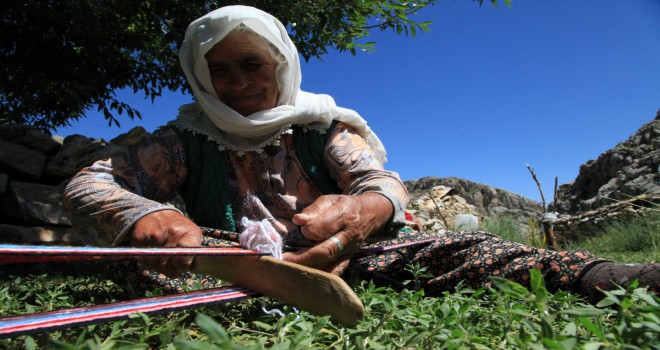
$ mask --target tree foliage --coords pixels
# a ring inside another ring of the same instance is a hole
[[[419,31],[427,31],[429,22],[416,22],[411,16],[420,9],[434,4],[439,0],[422,0],[413,2],[366,0],[257,0],[235,1],[182,0],[24,0],[20,1],[3,1],[0,7],[0,124],[9,122],[36,126],[45,131],[51,131],[85,115],[85,111],[94,108],[102,112],[109,125],[119,125],[118,116],[125,113],[129,118],[141,117],[140,112],[115,97],[114,90],[128,88],[153,100],[165,90],[187,90],[187,84],[178,63],[177,52],[188,24],[193,20],[217,7],[239,3],[263,9],[280,19],[287,27],[302,56],[306,59],[323,56],[330,48],[355,54],[358,49],[371,50],[373,42],[359,42],[373,30],[392,30],[398,34],[414,35]],[[473,0],[481,4],[484,0]]]

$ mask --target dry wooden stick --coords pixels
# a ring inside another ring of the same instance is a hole
[[[534,171],[529,164],[526,164],[527,167],[532,176],[533,179],[537,185],[537,186],[539,190],[542,202],[542,206],[543,212],[546,212],[546,204],[544,195],[542,190],[541,185]]]
[[[554,211],[557,211],[557,203],[558,185],[558,178],[556,175],[555,180],[554,186],[553,203],[553,207]]]
[[[439,206],[433,197],[433,193],[432,190],[429,190],[429,194],[430,198],[434,204],[437,210],[439,215],[443,222],[447,230],[448,229],[449,231],[450,228],[448,224],[446,219],[442,213],[440,208]]]
[[[554,225],[551,221],[544,218],[541,222],[542,224],[547,246],[553,250],[557,250],[557,246],[555,237],[554,232]],[[542,202],[542,208],[545,216],[547,209],[544,195],[542,189],[541,185],[534,171],[528,163],[527,167],[532,176],[533,179],[537,185],[541,196]],[[556,200],[556,194],[557,178],[555,178],[555,202]]]

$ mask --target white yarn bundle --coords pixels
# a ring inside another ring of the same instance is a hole
[[[278,259],[282,260],[282,240],[279,234],[268,220],[264,219],[260,221],[250,220],[246,217],[242,217],[241,223],[245,230],[239,235],[239,242],[242,247],[260,252],[269,254]]]

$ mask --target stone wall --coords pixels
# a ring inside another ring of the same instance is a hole
[[[93,139],[80,135],[74,135],[64,138],[50,136],[34,128],[12,124],[0,125],[0,243],[24,243],[85,244],[84,236],[78,234],[73,230],[69,219],[64,212],[61,205],[61,193],[63,184],[79,170],[97,160],[107,158],[124,145],[128,144],[146,132],[143,128],[136,128],[110,142],[100,139]]]

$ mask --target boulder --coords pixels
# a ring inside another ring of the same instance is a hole
[[[27,148],[42,152],[47,155],[51,155],[58,151],[61,145],[48,135],[37,129],[29,126],[14,124],[2,124],[0,127],[0,138],[4,139],[10,142],[24,146]]]
[[[33,183],[14,181],[10,181],[7,192],[3,197],[3,214],[15,221],[19,221],[25,224],[30,225],[71,226],[71,222],[63,210],[61,190],[59,186],[55,186]]]
[[[540,203],[511,192],[483,184],[464,179],[452,177],[439,178],[435,177],[425,177],[418,180],[412,180],[404,181],[411,195],[411,198],[415,198],[427,192],[431,189],[437,186],[444,186],[453,190],[453,194],[462,198],[468,203],[474,206],[479,215],[483,217],[506,215],[510,216],[522,222],[526,222],[531,217],[536,218],[540,218],[542,214],[542,208]]]
[[[462,215],[467,215],[474,216],[477,221],[480,215],[476,207],[470,204],[463,198],[457,194],[456,190],[445,186],[439,185],[431,188],[426,191],[420,191],[415,193],[411,198],[407,211],[415,217],[410,224],[412,226],[419,226],[418,228],[422,230],[444,231],[445,230],[455,230],[457,225],[456,217]]]
[[[45,170],[45,176],[61,180],[73,176],[81,169],[92,164],[97,160],[106,159],[122,149],[120,146],[108,142],[102,139],[94,139],[79,135],[72,135],[65,138],[61,149],[48,160]]]
[[[37,244],[50,244],[85,245],[86,243],[83,236],[75,231],[72,227],[53,227],[31,226],[25,226],[5,224],[0,224],[0,242],[5,243],[34,245]]]
[[[114,144],[127,147],[132,145],[140,141],[148,132],[142,127],[137,126],[139,127],[135,127],[128,132],[120,135],[109,141]]]
[[[40,180],[46,164],[46,156],[42,151],[31,149],[25,146],[0,138],[0,172],[15,174],[19,177],[23,177],[32,180]]]
[[[4,195],[5,192],[8,184],[9,178],[8,174],[0,173],[0,196]]]

